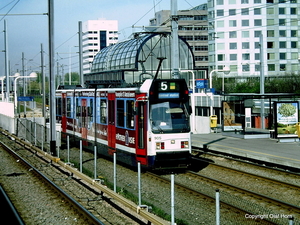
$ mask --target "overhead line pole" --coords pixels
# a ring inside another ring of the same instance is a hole
[[[83,71],[83,58],[82,41],[82,21],[79,21],[78,24],[78,29],[79,45],[79,69],[80,83],[82,87],[84,86]]]
[[[263,43],[264,39],[263,40],[263,36],[261,33],[260,38],[260,85],[261,103],[261,114],[260,112],[261,120],[261,129],[265,129],[265,118],[264,101],[264,97],[263,95],[265,94],[264,89],[265,76],[264,75],[264,47]]]
[[[5,95],[6,102],[9,102],[10,90],[9,91],[10,87],[9,74],[9,70],[8,53],[8,42],[7,27],[6,20],[4,20],[4,36],[5,58],[5,67],[6,83],[6,97]]]
[[[54,0],[48,0],[48,24],[49,46],[49,65],[50,87],[50,94],[49,98],[50,112],[50,151],[53,156],[57,156],[56,145],[56,114],[55,109],[56,111],[55,100],[55,77],[54,70],[55,66],[54,55],[55,57],[54,48]]]
[[[178,31],[178,19],[177,4],[177,0],[171,0],[171,23],[172,47],[171,49],[172,53],[171,59],[172,69],[172,78],[175,79],[179,79],[179,56]]]
[[[44,66],[44,56],[43,45],[41,42],[41,70],[42,86],[42,96],[43,94],[42,103],[42,115],[45,119],[46,114],[45,110],[46,100],[45,87],[45,83]]]

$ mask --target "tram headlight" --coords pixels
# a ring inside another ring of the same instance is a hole
[[[156,142],[156,150],[160,150],[160,143],[158,142]]]
[[[156,142],[156,150],[166,149],[165,148],[165,143],[163,142]]]

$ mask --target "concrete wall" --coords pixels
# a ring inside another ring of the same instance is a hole
[[[11,133],[15,134],[15,128],[14,111],[14,103],[8,102],[0,102],[0,127],[1,127]]]
[[[195,116],[195,129],[197,134],[211,133],[209,132],[211,132],[210,123],[210,117],[199,116]]]

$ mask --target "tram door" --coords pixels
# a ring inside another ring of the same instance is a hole
[[[67,102],[66,104],[67,98],[66,99],[67,94],[66,93],[62,93],[62,118],[61,122],[62,132],[66,132],[67,120],[66,116],[66,112]]]
[[[141,162],[142,165],[147,165],[147,144],[146,140],[147,136],[146,137],[147,131],[147,121],[146,117],[147,117],[146,109],[147,105],[145,102],[141,101],[138,101],[136,107],[137,105],[137,127],[136,138],[137,142],[136,151],[136,160],[140,162]]]
[[[116,144],[116,136],[115,117],[115,95],[112,93],[108,93],[108,126],[107,130],[108,146],[108,154],[111,155],[117,150],[115,150]]]

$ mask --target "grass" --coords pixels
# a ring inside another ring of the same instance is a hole
[[[278,134],[295,134],[296,130],[297,130],[295,125],[288,125],[284,127],[278,127],[277,132],[278,130]]]
[[[142,201],[142,205],[147,205],[150,209],[151,207],[151,212],[156,215],[165,220],[170,221],[171,221],[171,215],[165,212],[165,211],[154,205],[153,204],[146,201]],[[128,191],[127,189],[123,188],[117,186],[117,193],[129,200],[137,204],[138,204],[138,197],[134,194]],[[84,167],[82,167],[82,172],[86,175],[92,178],[94,177],[94,173]],[[108,179],[104,178],[103,178],[105,185],[112,190],[113,190],[114,186],[113,183],[109,182]],[[175,221],[177,225],[187,225],[189,224],[185,221],[181,219],[176,219],[175,217]],[[79,163],[77,162],[70,162],[74,164],[74,167],[79,168]],[[62,161],[66,161],[65,159],[61,159]]]

